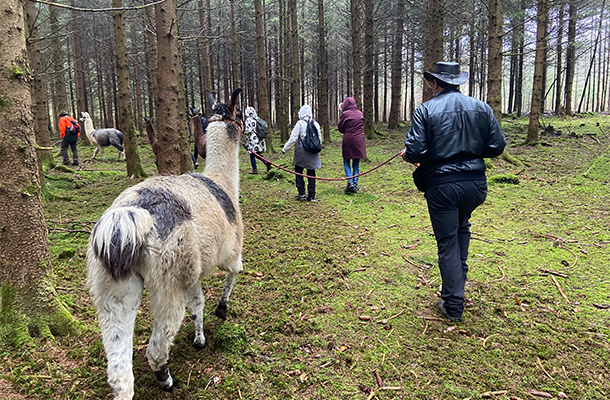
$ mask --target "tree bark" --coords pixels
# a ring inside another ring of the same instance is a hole
[[[159,87],[157,95],[156,108],[157,127],[156,132],[160,147],[157,162],[159,173],[164,174],[182,174],[192,169],[192,164],[188,139],[188,132],[186,124],[185,105],[182,90],[181,68],[178,47],[178,32],[176,8],[176,0],[168,0],[155,6],[155,17],[156,23],[158,79]]]
[[[318,91],[319,100],[318,101],[318,120],[322,126],[324,143],[331,143],[328,103],[328,87],[327,64],[327,57],[325,24],[324,5],[324,0],[318,0],[318,62],[319,66]]]
[[[535,54],[534,73],[528,131],[526,141],[527,144],[533,144],[539,142],[539,118],[542,92],[541,94],[544,56],[544,47],[548,15],[547,0],[538,0],[537,15],[536,50]]]
[[[147,44],[146,53],[146,57],[149,76],[148,85],[150,99],[149,102],[149,120],[155,119],[155,112],[156,100],[158,96],[158,91],[159,85],[158,78],[157,55],[157,47],[155,29],[155,12],[154,7],[150,6],[145,8],[147,15],[147,20],[152,22],[154,24],[146,29],[146,40]]]
[[[209,112],[212,105],[207,104],[207,98],[210,92],[214,90],[212,75],[210,44],[209,13],[209,7],[204,0],[199,0],[200,14],[200,21],[202,34],[199,40],[199,45],[201,53],[203,72],[203,90],[204,96],[202,96],[202,102],[205,105],[201,111],[205,116],[209,116]]]
[[[558,116],[563,116],[563,111],[561,106],[562,94],[562,89],[563,81],[562,83],[563,60],[563,48],[562,44],[565,21],[564,22],[565,5],[561,3],[558,18],[559,22],[557,38],[556,52],[557,54],[556,77],[556,84],[555,91],[556,95],[555,100],[555,114]]]
[[[405,9],[404,0],[398,0],[396,7],[395,19],[396,27],[392,53],[391,101],[390,110],[388,121],[388,129],[395,129],[399,127],[400,108],[402,89],[402,58],[403,46],[404,24],[404,17]]]
[[[361,20],[360,16],[361,0],[350,0],[351,33],[352,37],[352,78],[353,82],[352,87],[353,97],[355,98],[357,106],[362,107],[362,87],[361,38]]]
[[[374,46],[375,42],[374,27],[374,0],[364,0],[364,18],[365,22],[364,26],[365,40],[363,86],[363,103],[364,129],[366,138],[371,139],[375,138],[374,121],[374,89],[373,85],[374,79]]]
[[[429,71],[433,69],[434,63],[443,59],[443,31],[444,27],[443,4],[443,0],[427,0],[427,4],[425,30],[424,70]],[[432,86],[423,78],[423,82],[422,88],[422,102],[425,102],[432,98]]]
[[[27,61],[24,57],[26,50],[23,0],[5,0],[0,15],[0,102],[2,109],[0,116],[0,140],[3,145],[0,160],[0,181],[2,185],[0,192],[0,264],[0,337],[17,346],[33,342],[30,331],[46,339],[51,339],[54,334],[66,334],[75,331],[75,320],[57,298],[52,281],[47,233],[41,197],[40,177],[34,147],[34,123],[32,115]]]
[[[88,111],[88,106],[86,89],[84,76],[83,57],[81,38],[82,35],[78,18],[79,14],[75,10],[71,10],[71,14],[72,22],[71,27],[73,31],[72,34],[74,46],[74,52],[73,56],[74,60],[74,68],[76,88],[76,93],[77,115],[74,117],[78,119],[83,111]],[[76,0],[70,0],[71,6],[76,7]],[[88,142],[86,135],[82,135],[81,139]]]
[[[54,130],[58,129],[57,126],[59,118],[59,114],[61,110],[68,111],[68,102],[66,92],[66,83],[64,71],[64,58],[59,24],[58,7],[49,7],[49,20],[51,36],[57,38],[51,42],[51,61],[53,73],[53,92],[52,99],[54,116],[52,125]]]
[[[239,64],[239,51],[238,46],[237,23],[235,9],[235,0],[230,0],[231,16],[231,31],[232,53],[232,61],[233,83],[234,88],[240,87],[241,83],[240,81]]]
[[[487,96],[487,102],[491,107],[498,122],[502,121],[502,60],[503,56],[502,51],[502,42],[504,34],[503,29],[503,19],[502,0],[489,0],[489,7],[488,45],[488,65]]]
[[[114,43],[115,47],[118,95],[119,103],[118,120],[117,128],[123,133],[125,157],[127,166],[127,175],[130,177],[141,177],[145,176],[138,152],[137,139],[138,135],[136,129],[133,116],[133,110],[129,74],[125,20],[123,15],[124,11],[118,10],[112,11],[113,21]],[[123,8],[123,0],[112,0],[112,7],[116,9]]]
[[[301,77],[299,33],[297,1],[295,0],[288,0],[288,9],[290,28],[290,47],[289,45],[290,53],[291,87],[291,110],[292,124],[295,124],[298,120],[298,114],[300,107],[304,104],[301,104]]]
[[[55,166],[49,134],[49,114],[47,93],[45,85],[43,81],[43,72],[44,70],[39,42],[37,14],[35,2],[26,0],[25,5],[27,20],[29,41],[27,43],[29,59],[32,71],[31,90],[33,106],[34,121],[36,141],[39,147],[37,151],[38,158],[45,171]]]
[[[263,10],[262,0],[254,0],[255,12],[256,39],[257,59],[257,72],[258,82],[257,86],[258,102],[258,115],[269,124],[271,123],[269,104],[268,88],[267,67],[267,55],[265,45],[265,33],[263,21],[264,8]],[[273,135],[271,130],[266,140],[267,147],[273,152],[272,141]]]
[[[565,114],[570,117],[573,113],[572,109],[573,95],[573,87],[575,71],[575,51],[576,29],[576,25],[578,17],[578,5],[570,2],[569,7],[568,34],[567,41],[566,68],[565,97]]]

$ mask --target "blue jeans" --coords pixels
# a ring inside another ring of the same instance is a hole
[[[461,317],[464,306],[464,291],[468,268],[467,262],[470,238],[470,224],[469,220],[473,211],[484,202],[487,194],[487,185],[485,179],[475,181],[460,181],[441,184],[430,187],[425,193],[431,222],[438,248],[438,263],[442,280],[441,298],[445,301],[445,308],[451,317]]]
[[[257,166],[256,161],[257,157],[252,153],[250,153],[250,160],[252,168],[252,170],[257,170]],[[269,164],[262,160],[260,161],[269,168]],[[262,153],[258,153],[256,154],[262,155]]]
[[[359,163],[360,159],[347,159],[343,159],[346,177],[351,177],[359,174]],[[349,179],[348,180],[348,184],[352,185],[356,188],[358,184],[358,177],[354,177]],[[352,162],[352,166],[350,166],[350,161]]]

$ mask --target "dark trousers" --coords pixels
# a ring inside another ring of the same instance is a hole
[[[60,146],[60,155],[62,156],[63,160],[63,164],[65,165],[69,164],[69,157],[67,149],[70,147],[72,152],[73,158],[73,162],[78,163],[77,142],[68,142],[67,140],[63,139]]]
[[[316,184],[315,179],[311,178],[306,178],[308,179],[307,192],[307,199],[315,199]],[[297,189],[299,195],[305,195],[305,188],[304,177],[299,175],[295,175],[295,181]],[[314,177],[316,176],[316,169],[307,169],[307,175]],[[304,168],[299,166],[295,166],[295,172],[303,174]]]
[[[442,282],[441,298],[445,301],[445,308],[451,317],[461,317],[464,306],[464,290],[468,269],[467,261],[470,238],[470,224],[469,220],[473,211],[484,202],[487,194],[487,185],[485,179],[475,181],[461,181],[442,184],[433,186],[427,189],[425,196],[438,250],[438,261]]]

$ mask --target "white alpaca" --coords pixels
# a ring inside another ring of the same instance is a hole
[[[92,120],[88,112],[82,112],[80,120],[84,123],[85,129],[85,133],[88,139],[95,147],[95,149],[92,157],[94,160],[96,155],[99,151],[105,161],[104,148],[111,145],[115,147],[119,152],[117,159],[119,161],[122,154],[125,160],[125,154],[123,146],[123,133],[118,130],[113,128],[99,129],[94,129]]]
[[[87,255],[88,273],[88,284],[96,309],[107,359],[108,381],[114,392],[115,399],[132,399],[134,395],[134,378],[132,370],[132,353],[134,324],[143,289],[147,288],[154,325],[146,353],[149,364],[162,388],[172,390],[175,384],[168,370],[169,352],[184,317],[186,305],[193,317],[195,332],[194,346],[201,349],[206,343],[203,331],[204,298],[200,278],[211,274],[218,268],[227,273],[222,294],[215,312],[221,318],[226,318],[227,306],[236,277],[242,270],[242,257],[243,228],[239,206],[239,162],[238,157],[240,138],[243,128],[241,121],[236,119],[235,104],[242,89],[237,89],[232,95],[231,104],[216,104],[208,129],[207,158],[203,174],[190,173],[178,176],[159,176],[150,178],[122,192],[103,214],[91,233]],[[215,104],[215,94],[211,93],[211,104]]]

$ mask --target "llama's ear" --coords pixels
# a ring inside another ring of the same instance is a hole
[[[231,101],[229,105],[229,112],[230,114],[234,114],[235,110],[235,105],[236,107],[237,100],[240,94],[243,90],[242,88],[238,88],[234,90],[231,97]]]
[[[208,97],[208,104],[210,108],[210,110],[213,109],[214,104],[216,104],[216,93],[215,91],[211,91]]]

